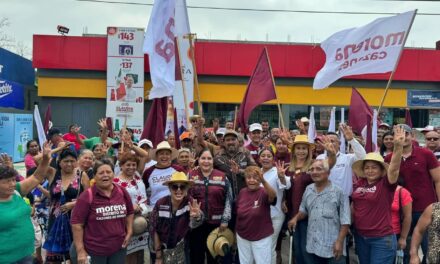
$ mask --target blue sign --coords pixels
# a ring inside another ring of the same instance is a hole
[[[13,161],[16,162],[23,161],[27,150],[26,147],[27,142],[32,139],[33,131],[33,118],[32,114],[14,114],[14,141]]]
[[[10,156],[12,156],[14,151],[14,114],[0,113],[0,153],[6,153]]]
[[[418,90],[408,90],[407,97],[407,106],[410,107],[423,107],[436,108],[440,108],[440,91]]]
[[[24,109],[24,87],[20,84],[2,79],[0,79],[0,107],[11,107],[19,109]]]
[[[31,61],[7,50],[0,48],[0,78],[18,83],[25,85],[34,85],[35,81],[35,71],[33,67]]]

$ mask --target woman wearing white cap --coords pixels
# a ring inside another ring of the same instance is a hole
[[[188,263],[189,258],[186,244],[190,229],[198,226],[202,223],[203,217],[203,213],[200,209],[200,203],[188,196],[188,190],[193,182],[188,180],[186,175],[182,172],[175,172],[170,179],[162,183],[169,190],[170,194],[158,200],[151,214],[151,232],[154,239],[155,261],[156,264],[168,263],[173,264]]]

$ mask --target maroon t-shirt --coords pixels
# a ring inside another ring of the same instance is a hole
[[[84,244],[86,251],[90,254],[101,256],[105,256],[110,255],[120,250],[126,234],[126,217],[134,212],[130,196],[125,189],[114,184],[114,187],[110,197],[107,197],[96,188],[96,186],[91,187],[91,191],[85,191],[79,196],[71,216],[71,224],[84,224]]]
[[[286,171],[286,175],[290,177],[292,186],[287,192],[286,198],[287,202],[288,212],[290,218],[295,216],[298,213],[302,198],[306,188],[309,184],[313,183],[310,174],[304,172],[300,172],[298,169],[299,173],[288,171]]]
[[[254,145],[250,143],[250,144],[246,146],[246,149],[248,149],[251,155],[254,160],[254,161],[258,162],[259,156],[258,157],[258,153],[260,149],[260,147],[258,146],[254,146]]]
[[[390,184],[386,176],[380,179],[376,182],[372,184],[368,184],[367,180],[363,178],[360,179],[354,184],[352,196],[354,216],[354,226],[359,234],[366,237],[382,237],[388,235],[394,234],[391,222],[391,206],[394,196],[394,194],[397,184]]]
[[[413,199],[412,212],[423,212],[428,205],[437,201],[437,196],[432,178],[429,170],[437,168],[439,164],[435,156],[431,151],[424,148],[417,147],[413,147],[413,151],[409,157],[405,159],[402,159],[400,167],[399,176],[403,182],[400,184],[407,189],[411,194]],[[389,163],[393,154],[391,153],[385,157],[385,161]]]
[[[270,204],[267,193],[263,187],[255,191],[250,190],[249,188],[245,187],[240,192],[236,202],[237,210],[236,231],[240,237],[250,241],[258,241],[273,234],[274,230],[273,229],[270,212]]]

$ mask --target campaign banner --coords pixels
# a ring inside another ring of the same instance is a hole
[[[424,90],[408,90],[407,93],[407,106],[410,107],[417,107],[436,108],[440,108],[440,91]]]
[[[144,55],[142,49],[144,33],[143,29],[139,28],[109,27],[107,29],[108,44],[107,51],[107,95],[106,116],[113,118],[115,137],[118,137],[118,131],[125,125],[134,130],[134,134],[135,138],[139,139],[142,132],[144,117]]]
[[[0,113],[0,153],[6,153],[11,156],[12,154],[13,156],[14,148],[14,114],[6,113]]]
[[[24,109],[24,88],[21,84],[3,79],[0,79],[0,107],[10,107],[20,109]]]
[[[13,150],[14,148],[13,155],[13,161],[16,162],[23,161],[25,155],[27,151],[26,146],[27,142],[32,139],[33,131],[33,118],[32,114],[14,114],[14,137],[13,144],[14,142]]]

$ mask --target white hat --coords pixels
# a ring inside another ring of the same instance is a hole
[[[254,123],[250,125],[249,130],[251,132],[255,131],[256,130],[262,131],[262,125],[258,123]]]
[[[309,119],[307,117],[303,117],[299,120],[304,123],[309,123]]]
[[[434,126],[430,125],[428,125],[421,130],[422,133],[425,133],[436,130],[434,128]]]
[[[138,142],[138,146],[141,147],[145,144],[147,144],[149,147],[150,148],[152,149],[153,148],[153,144],[150,140],[146,139],[143,139]]]
[[[224,135],[226,131],[226,128],[218,128],[216,132],[216,135]]]
[[[171,153],[171,160],[174,160],[178,155],[178,151],[170,146],[170,144],[166,141],[162,141],[157,145],[156,149],[151,150],[151,152],[150,154],[152,159],[155,160],[156,160],[156,153],[161,150],[169,150]]]

